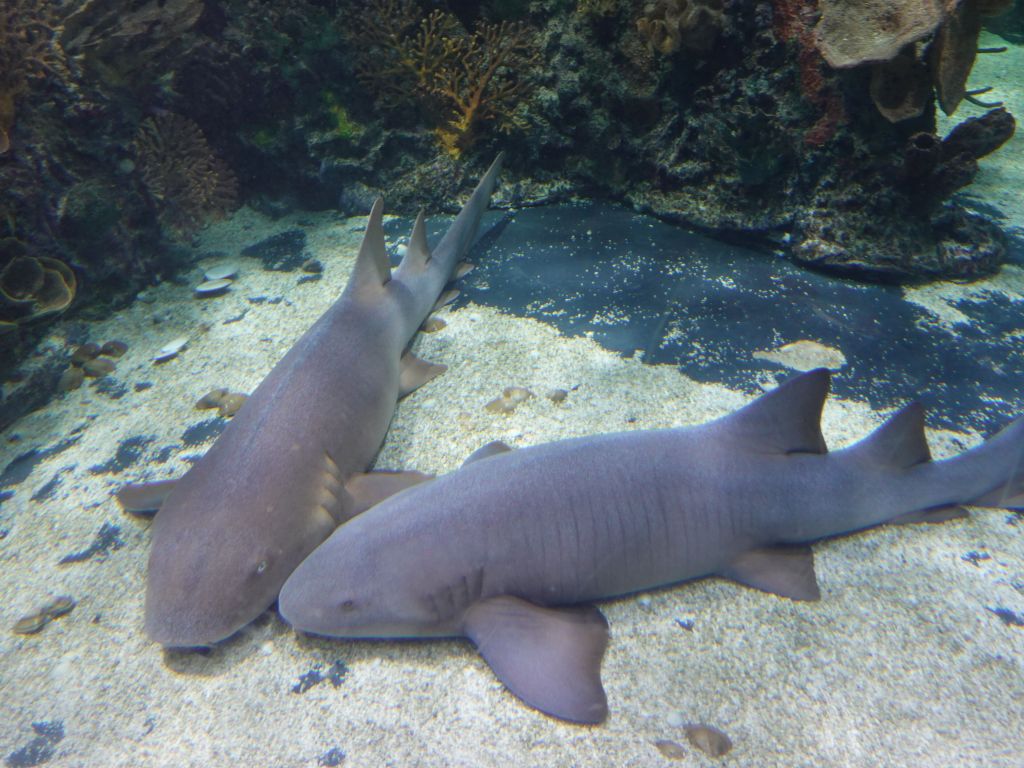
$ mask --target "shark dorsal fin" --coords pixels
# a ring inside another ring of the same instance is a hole
[[[725,430],[735,439],[742,441],[747,449],[764,453],[827,453],[827,448],[820,429],[820,418],[831,380],[828,369],[820,368],[795,376],[741,409],[715,422],[715,428]]]
[[[898,411],[876,430],[850,449],[858,456],[875,464],[889,468],[907,468],[932,460],[924,429],[924,410],[920,403],[915,402]]]
[[[410,267],[416,269],[423,269],[430,260],[431,254],[427,243],[424,214],[422,209],[416,218],[402,262],[402,267]]]
[[[382,286],[391,280],[390,263],[386,249],[382,222],[383,208],[383,198],[378,198],[374,203],[369,215],[364,237],[357,258],[353,278],[359,286]]]

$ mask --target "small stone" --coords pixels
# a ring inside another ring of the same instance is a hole
[[[687,725],[686,730],[687,738],[691,745],[712,757],[719,757],[728,753],[732,747],[731,741],[725,733],[713,727],[701,724]]]
[[[685,720],[682,714],[678,712],[671,712],[666,717],[666,724],[671,727],[676,728],[681,727],[685,725]]]
[[[79,367],[71,366],[65,370],[61,376],[57,387],[59,392],[67,392],[75,390],[79,388],[84,380],[85,372]]]
[[[563,389],[556,388],[548,390],[545,394],[546,397],[554,403],[558,404],[564,402],[568,394],[568,391]]]
[[[90,342],[76,348],[72,355],[71,359],[72,365],[81,366],[86,362],[96,357],[100,354],[100,348],[98,344]]]
[[[301,271],[311,274],[319,274],[323,272],[323,265],[318,259],[310,258],[301,265]]]
[[[42,630],[50,621],[51,617],[43,612],[21,617],[11,630],[16,634],[33,634]]]
[[[207,281],[217,281],[234,278],[240,269],[237,264],[229,262],[214,265],[204,270],[204,276]]]
[[[654,745],[664,757],[675,760],[686,758],[686,751],[679,743],[669,740],[657,740]]]
[[[46,614],[52,619],[58,618],[72,611],[75,607],[77,603],[71,596],[58,596],[53,601],[41,611]]]
[[[180,337],[168,343],[157,352],[153,359],[156,362],[162,362],[173,358],[188,344],[188,337]]]
[[[516,407],[510,403],[503,397],[499,397],[487,403],[484,407],[484,409],[490,412],[507,414],[513,412]]]
[[[441,330],[445,328],[447,324],[443,318],[431,315],[433,316],[428,317],[421,326],[421,330],[426,333],[433,333]]]
[[[105,343],[100,350],[98,354],[114,358],[121,358],[127,351],[128,347],[126,343],[118,340],[112,340]]]
[[[503,397],[515,406],[535,396],[529,389],[522,387],[506,387],[503,392]]]
[[[245,403],[248,396],[241,393],[227,393],[219,407],[219,416],[227,418],[233,416]]]
[[[196,402],[195,407],[197,409],[203,410],[207,409],[220,408],[223,403],[225,398],[229,395],[229,390],[222,388],[212,389]]]
[[[224,293],[232,283],[231,279],[223,278],[224,279],[208,280],[196,286],[194,290],[195,294],[199,297],[210,297],[220,295]]]
[[[108,358],[102,357],[97,357],[84,363],[82,367],[85,376],[93,378],[100,378],[113,372],[116,367],[116,363]]]

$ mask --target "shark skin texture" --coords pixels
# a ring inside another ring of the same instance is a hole
[[[271,607],[290,572],[339,525],[392,493],[429,478],[418,472],[367,472],[386,436],[398,399],[440,374],[445,368],[416,359],[407,349],[420,326],[435,306],[451,300],[457,292],[442,293],[474,241],[500,171],[499,154],[433,252],[427,246],[423,214],[417,218],[402,262],[392,273],[385,247],[381,199],[374,204],[352,276],[341,296],[294,345],[254,391],[205,456],[177,481],[127,486],[117,496],[127,510],[159,507],[153,526],[146,595],[145,630],[151,639],[168,647],[207,646],[227,638]]]
[[[280,591],[279,612],[296,630],[337,638],[467,637],[510,691],[527,704],[551,716],[582,724],[600,724],[609,712],[599,672],[609,633],[603,615],[589,602],[709,576],[719,576],[796,600],[819,600],[810,542],[887,523],[936,522],[966,515],[961,505],[1024,507],[1024,417],[984,443],[951,459],[932,462],[925,437],[923,410],[917,403],[904,408],[860,443],[829,453],[818,424],[831,379],[823,368],[797,376],[727,417],[695,427],[607,434],[555,442],[510,451],[499,443],[483,447],[455,472],[396,494],[334,533],[297,568]]]

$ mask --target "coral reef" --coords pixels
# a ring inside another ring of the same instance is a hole
[[[47,0],[0,0],[0,155],[7,153],[11,146],[11,132],[15,118],[16,100],[27,91],[32,80],[41,80],[51,75],[58,79],[67,79],[68,75],[64,53],[57,39],[58,22],[56,15],[56,4]]]
[[[222,217],[235,208],[237,197],[237,182],[231,170],[212,151],[198,126],[188,118],[170,113],[146,119],[140,126],[135,145],[139,174],[164,226],[177,236],[187,236],[208,220]]]
[[[645,5],[642,13],[636,21],[637,29],[653,48],[663,54],[670,54],[682,48],[698,52],[710,50],[714,45],[720,31],[725,23],[724,0],[658,0]]]
[[[60,260],[40,255],[31,255],[24,243],[12,238],[0,239],[0,262],[5,264],[0,271],[0,322],[8,325],[24,323],[37,318],[60,312],[67,308],[73,300],[77,289],[77,281],[73,271]]]

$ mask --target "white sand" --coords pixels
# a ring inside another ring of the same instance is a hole
[[[93,340],[122,339],[131,345],[115,376],[129,386],[149,380],[154,386],[114,401],[86,387],[23,419],[6,432],[0,467],[27,448],[50,445],[84,426],[81,441],[39,465],[0,512],[11,533],[1,544],[0,622],[5,628],[55,594],[72,594],[80,605],[33,637],[0,632],[0,742],[5,756],[32,741],[32,722],[62,720],[66,731],[50,766],[314,766],[333,747],[345,752],[345,766],[648,766],[669,763],[653,745],[660,738],[685,744],[688,765],[813,766],[1020,766],[1023,752],[1024,629],[1005,626],[985,608],[1000,605],[1024,613],[1024,538],[1001,511],[981,511],[966,522],[878,530],[816,547],[823,601],[805,605],[713,580],[602,605],[613,633],[603,672],[611,709],[610,721],[596,729],[572,726],[541,716],[507,693],[467,642],[333,642],[297,637],[275,617],[258,623],[206,656],[169,654],[146,641],[141,628],[149,523],[124,515],[110,495],[123,481],[176,476],[185,466],[178,453],[164,465],[137,464],[122,476],[92,475],[87,468],[110,458],[120,440],[141,434],[155,437],[148,450],[177,443],[184,428],[210,416],[192,409],[193,402],[214,386],[249,391],[342,288],[352,262],[360,222],[309,215],[311,252],[326,264],[323,281],[296,286],[298,273],[269,273],[244,258],[238,282],[223,298],[196,300],[189,285],[165,285],[149,292],[155,303],[140,303],[91,328]],[[498,438],[521,446],[585,433],[699,423],[735,408],[747,398],[721,387],[696,384],[668,366],[650,366],[606,352],[587,338],[568,339],[543,324],[474,305],[445,315],[449,326],[418,341],[421,357],[448,364],[449,372],[402,403],[378,465],[447,473],[479,445]],[[834,447],[856,439],[882,420],[865,405],[831,400],[823,428]],[[247,243],[286,227],[246,212],[206,235],[206,245],[236,255],[238,238]],[[679,721],[706,722],[727,732],[736,746],[729,756],[716,762],[689,748]],[[58,558],[87,546],[104,520],[121,525],[125,546],[103,559],[58,568]],[[578,387],[561,406],[536,396],[507,417],[482,408],[507,385],[523,385],[537,392]],[[290,690],[315,665],[325,671],[339,659],[349,670],[338,688],[325,681],[299,696]],[[191,342],[175,361],[154,367],[151,353],[178,335],[189,335]],[[947,455],[978,439],[975,435],[932,434],[936,454]],[[31,503],[29,496],[63,467],[71,467],[52,499]],[[975,566],[960,558],[972,549],[992,555]],[[247,302],[257,295],[285,298],[278,304]],[[693,620],[692,632],[678,627],[676,619]],[[49,343],[62,341],[58,322]],[[222,324],[247,309],[243,321]]]

